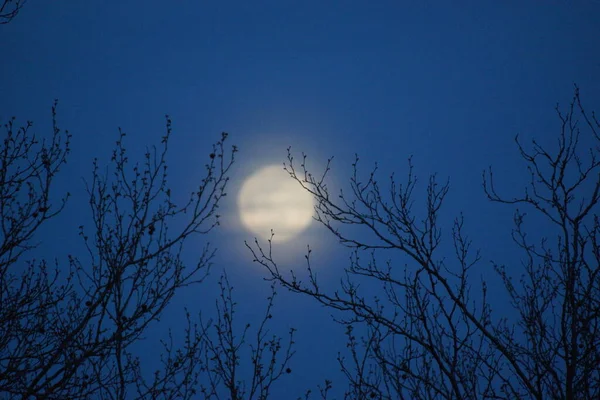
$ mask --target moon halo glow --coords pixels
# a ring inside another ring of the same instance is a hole
[[[270,165],[260,169],[248,177],[243,183],[238,196],[238,207],[242,224],[260,239],[268,239],[271,235],[271,229],[274,233],[273,241],[278,242],[288,241],[309,226],[314,212],[312,196],[279,165]]]

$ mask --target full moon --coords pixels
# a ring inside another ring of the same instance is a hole
[[[282,242],[289,240],[302,231],[310,224],[314,212],[312,196],[279,165],[271,165],[260,169],[245,180],[239,193],[238,204],[241,221],[245,227],[262,239],[268,239],[271,235],[271,229],[274,233],[273,241]]]

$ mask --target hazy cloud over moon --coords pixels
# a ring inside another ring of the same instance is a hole
[[[287,241],[308,227],[312,219],[313,213],[313,201],[312,196],[284,171],[282,165],[270,165],[260,169],[248,177],[244,182],[238,195],[238,207],[242,224],[260,239],[269,239],[272,229],[275,234],[273,240],[279,242]]]

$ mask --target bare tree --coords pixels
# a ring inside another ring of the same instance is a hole
[[[346,399],[600,399],[600,224],[598,214],[600,194],[600,124],[594,115],[586,114],[577,88],[573,100],[566,112],[557,109],[560,125],[556,149],[552,152],[534,141],[530,151],[516,141],[531,178],[529,186],[522,195],[505,198],[497,193],[491,169],[484,173],[484,189],[490,200],[503,204],[518,205],[550,222],[555,229],[544,232],[529,231],[525,211],[515,210],[513,238],[522,251],[523,269],[508,268],[494,263],[494,269],[504,283],[511,310],[507,315],[492,311],[486,284],[494,276],[473,277],[473,267],[481,265],[481,256],[471,245],[462,215],[455,219],[450,233],[443,229],[442,205],[449,190],[449,182],[439,183],[436,175],[430,176],[423,197],[417,197],[417,180],[409,159],[406,179],[400,183],[392,173],[387,184],[381,186],[376,168],[364,178],[360,176],[357,155],[350,181],[351,193],[332,193],[326,183],[330,162],[323,174],[316,176],[307,171],[304,155],[299,169],[289,151],[285,168],[316,200],[316,219],[344,245],[351,249],[351,256],[339,289],[332,292],[323,289],[311,265],[311,249],[306,256],[307,271],[285,273],[271,255],[271,241],[267,250],[257,242],[249,247],[255,259],[267,269],[270,278],[291,291],[311,296],[323,305],[340,312],[340,322],[347,325],[349,355],[339,355],[340,366],[350,381]],[[445,234],[454,248],[454,257],[441,251]],[[380,287],[377,295],[366,293],[364,287]],[[518,284],[513,282],[513,275],[521,273]]]
[[[1,219],[0,254],[0,392],[11,398],[73,399],[94,397],[99,399],[152,398],[189,398],[193,396],[203,339],[189,318],[184,346],[176,348],[166,340],[162,367],[149,380],[131,346],[158,319],[180,288],[203,281],[215,251],[207,244],[194,265],[186,265],[182,259],[182,248],[190,237],[207,234],[219,223],[218,206],[223,197],[236,148],[225,149],[226,134],[214,145],[202,179],[184,204],[174,204],[168,184],[166,156],[171,135],[171,120],[167,117],[166,131],[160,148],[153,147],[146,150],[141,163],[131,162],[124,146],[125,134],[121,132],[111,159],[111,167],[103,170],[95,159],[92,178],[87,187],[93,227],[79,226],[87,257],[69,255],[67,263],[57,261],[53,267],[43,260],[27,259],[36,245],[36,230],[65,208],[68,194],[56,204],[52,190],[53,181],[68,156],[70,135],[56,126],[56,104],[53,108],[53,135],[49,141],[40,141],[31,133],[32,125],[17,129],[13,119],[4,125],[5,133],[0,152],[0,215]],[[167,229],[172,221],[178,221],[177,230]]]
[[[217,313],[216,320],[201,324],[204,343],[204,380],[201,385],[201,392],[206,400],[214,399],[247,400],[265,400],[269,398],[274,383],[282,377],[293,372],[289,365],[294,353],[293,349],[295,329],[290,328],[287,343],[283,343],[282,338],[269,332],[268,325],[271,320],[276,293],[274,284],[271,285],[271,293],[263,317],[260,321],[254,337],[250,337],[251,324],[247,323],[239,332],[235,325],[236,303],[232,297],[233,288],[224,272],[219,282],[220,296],[216,303]],[[211,337],[210,330],[216,335]]]
[[[0,6],[0,24],[6,24],[12,21],[16,16],[19,12],[27,0],[3,0]]]

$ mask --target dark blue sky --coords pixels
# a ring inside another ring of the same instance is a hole
[[[166,321],[148,337],[148,349],[168,326],[178,327],[181,305],[212,312],[218,272],[224,268],[229,272],[242,308],[240,318],[255,318],[257,300],[266,296],[268,287],[242,243],[252,235],[240,227],[234,199],[243,179],[262,165],[284,162],[288,145],[298,152],[306,151],[318,170],[329,156],[335,156],[332,185],[345,186],[355,151],[369,168],[376,160],[385,177],[393,171],[403,175],[410,154],[423,183],[431,171],[450,178],[452,186],[446,209],[448,231],[453,217],[462,210],[476,245],[483,250],[482,274],[489,273],[490,258],[510,264],[516,260],[508,254],[512,210],[488,203],[481,188],[481,171],[490,164],[495,166],[501,187],[511,189],[526,182],[513,138],[519,132],[525,141],[535,138],[551,144],[560,128],[553,109],[557,102],[568,105],[576,82],[589,109],[600,108],[600,2],[590,0],[568,1],[469,1],[463,2],[419,1],[289,1],[251,2],[77,1],[45,2],[29,0],[14,22],[0,27],[0,118],[16,115],[20,121],[33,120],[38,134],[50,134],[50,109],[53,99],[59,99],[59,122],[73,134],[73,153],[56,189],[73,193],[68,211],[47,227],[40,255],[62,259],[82,246],[77,237],[77,226],[89,219],[82,177],[89,178],[93,156],[107,162],[119,127],[128,133],[128,149],[141,154],[145,146],[157,142],[164,131],[164,114],[170,114],[175,126],[170,156],[173,188],[184,193],[193,188],[210,148],[224,130],[240,149],[227,203],[223,204],[224,224],[210,239],[220,250],[212,278],[206,285],[184,293],[175,301]],[[335,355],[345,349],[341,329],[329,321],[329,313],[307,299],[282,293],[275,309],[275,328],[285,332],[291,325],[298,327],[298,351],[292,366],[294,371],[277,390],[296,396],[328,377],[339,378]],[[302,266],[305,244],[315,245],[315,262],[328,284],[334,285],[347,261],[347,253],[315,225],[297,239],[278,248],[288,268]]]

